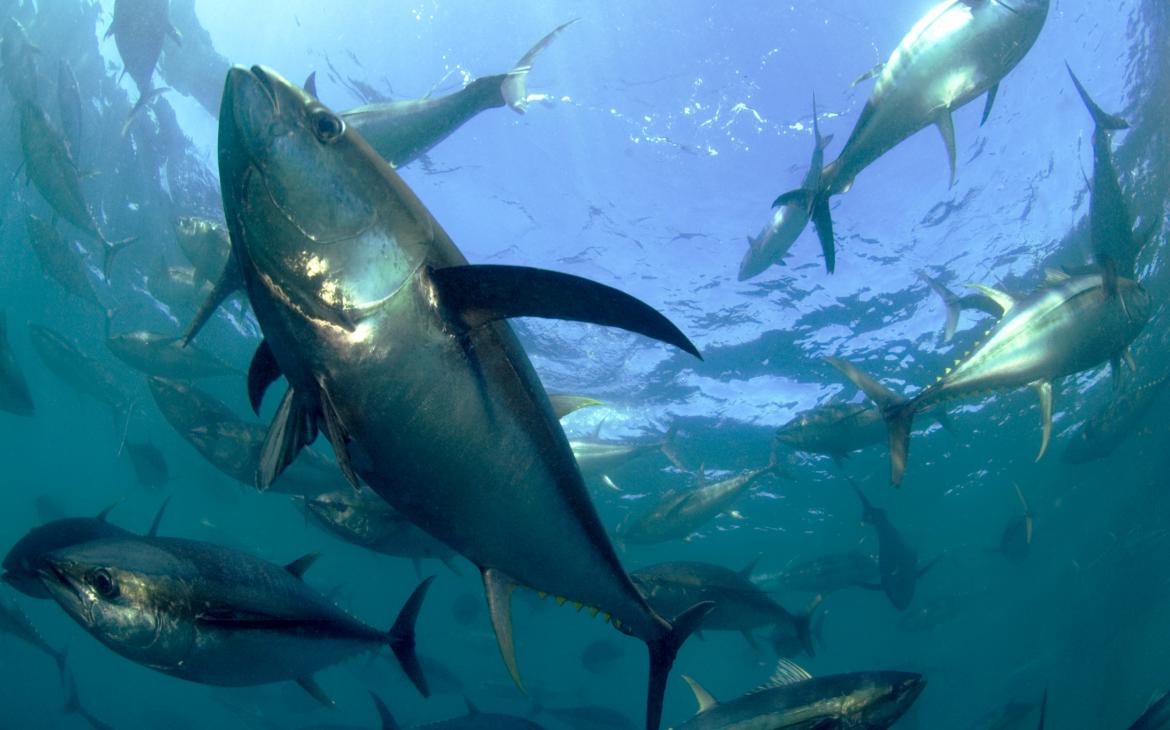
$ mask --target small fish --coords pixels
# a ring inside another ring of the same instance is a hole
[[[332,534],[348,542],[385,555],[410,559],[414,561],[417,573],[419,561],[423,559],[438,559],[458,574],[458,570],[454,563],[457,553],[418,527],[371,490],[364,488],[357,491],[350,489],[317,495],[305,500],[306,510]]]
[[[242,376],[242,372],[194,345],[183,345],[181,338],[142,330],[137,330],[115,335],[107,334],[106,343],[110,351],[120,360],[136,370],[148,375],[180,380],[193,380],[213,377]]]
[[[17,361],[8,341],[6,312],[0,309],[0,410],[19,416],[34,416],[35,406],[22,369]]]
[[[775,585],[787,590],[793,590],[825,595],[847,588],[872,585],[879,581],[878,562],[872,555],[856,550],[851,552],[830,554],[792,563],[779,573],[763,576],[758,582],[765,586]]]
[[[469,699],[464,698],[468,712],[463,716],[419,726],[414,730],[544,730],[541,726],[526,719],[506,714],[481,712]],[[375,698],[381,720],[382,730],[401,730],[401,726],[395,720],[387,707],[379,698]]]
[[[935,381],[910,399],[894,394],[854,366],[834,357],[825,359],[840,370],[880,408],[888,429],[891,459],[891,482],[896,486],[902,481],[908,456],[910,432],[915,414],[959,398],[1029,386],[1036,388],[1041,405],[1042,439],[1038,460],[1046,451],[1052,431],[1053,381],[1109,362],[1116,373],[1128,347],[1146,325],[1151,311],[1151,297],[1139,283],[1128,279],[1117,279],[1117,295],[1109,296],[1104,273],[1059,277],[1022,299],[982,285],[981,292],[995,299],[1005,311],[1002,319],[986,333],[986,337]]]
[[[907,609],[914,596],[917,581],[936,564],[941,556],[935,558],[924,566],[919,566],[917,551],[908,544],[890,520],[886,511],[873,505],[853,480],[849,478],[849,482],[862,504],[862,521],[875,529],[878,541],[878,561],[880,586],[863,586],[869,588],[879,588],[885,592],[892,605],[900,611]]]
[[[781,197],[774,205],[774,211],[769,222],[755,239],[748,238],[748,249],[741,262],[738,273],[738,280],[742,282],[757,276],[773,265],[783,265],[783,259],[806,227],[812,214],[813,192],[819,188],[824,158],[824,151],[833,139],[832,135],[822,136],[819,127],[819,117],[814,97],[813,104],[813,125],[814,147],[809,169],[800,189]]]
[[[730,478],[711,484],[705,483],[700,469],[700,484],[693,489],[665,494],[654,507],[640,515],[627,517],[617,530],[618,538],[627,543],[648,544],[686,538],[719,514],[731,510],[733,502],[765,476],[781,476],[784,472],[774,450],[768,465],[759,469],[749,470]]]
[[[153,75],[166,38],[170,36],[176,43],[181,45],[181,38],[169,20],[169,0],[116,0],[114,4],[113,19],[105,35],[106,38],[113,37],[124,66],[123,74],[129,74],[143,96],[153,90]]]
[[[48,554],[40,580],[67,614],[109,648],[124,657],[162,673],[195,682],[223,686],[249,686],[294,680],[323,705],[333,704],[311,677],[315,672],[357,654],[388,645],[421,694],[429,694],[414,649],[414,623],[432,577],[419,584],[388,632],[373,628],[342,611],[305,583],[301,575],[318,557],[312,554],[283,567],[232,549],[208,543],[174,538],[114,537],[60,549]]]
[[[601,674],[609,671],[625,654],[624,650],[617,644],[607,639],[597,639],[590,642],[582,651],[580,658],[581,665],[587,671],[594,674]]]
[[[1012,519],[1005,527],[998,547],[988,551],[1001,554],[1013,562],[1021,562],[1028,557],[1032,544],[1034,528],[1034,516],[1018,484],[1012,484],[1022,508],[1022,514]]]
[[[27,239],[44,273],[61,285],[67,293],[103,312],[104,308],[93,287],[87,272],[88,267],[86,261],[74,246],[63,238],[55,226],[30,213],[26,219]]]
[[[397,167],[401,167],[417,159],[449,136],[466,122],[487,109],[507,106],[519,113],[524,113],[528,107],[527,77],[537,56],[564,30],[577,21],[573,19],[553,30],[539,41],[506,73],[476,79],[459,91],[440,97],[385,102],[359,107],[341,112],[339,117],[363,136],[384,160]]]
[[[66,653],[51,646],[43,639],[13,598],[0,592],[0,634],[6,634],[18,639],[35,648],[52,658],[57,665],[62,682],[65,680],[65,669]]]
[[[75,342],[45,326],[29,323],[29,332],[34,348],[49,371],[79,393],[87,395],[110,408],[119,423],[127,411],[130,400],[114,374],[106,365],[81,351]]]
[[[882,730],[889,728],[901,718],[920,695],[926,683],[921,675],[894,671],[859,672],[814,678],[802,668],[783,658],[778,664],[776,672],[768,682],[740,698],[721,703],[690,677],[683,677],[691,687],[699,706],[698,714],[674,730],[735,730],[741,728],[766,728],[770,730],[833,730],[837,728],[865,728],[869,730]]]
[[[739,572],[714,564],[695,561],[675,561],[656,564],[632,572],[631,577],[653,607],[664,615],[672,615],[683,607],[709,601],[715,606],[702,625],[702,631],[727,631],[740,633],[752,648],[758,648],[753,633],[756,629],[779,626],[798,638],[802,647],[810,656],[815,655],[812,639],[812,617],[821,600],[817,598],[805,613],[792,614],[752,582],[751,575],[757,561],[753,561]]]
[[[137,479],[140,484],[150,490],[159,490],[167,484],[170,478],[169,470],[165,458],[160,450],[151,444],[126,441],[124,445],[124,449],[130,460]]]

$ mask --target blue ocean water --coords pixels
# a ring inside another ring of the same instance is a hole
[[[862,173],[851,191],[831,202],[838,243],[837,273],[827,276],[811,225],[782,265],[744,283],[735,276],[747,243],[771,215],[770,202],[802,181],[812,149],[812,97],[835,159],[865,103],[873,82],[850,83],[887,56],[933,2],[655,3],[290,2],[173,0],[170,13],[185,42],[166,41],[156,85],[173,86],[122,134],[123,123],[139,93],[106,33],[114,3],[9,1],[0,5],[29,31],[43,103],[54,120],[57,62],[69,60],[83,94],[82,138],[75,156],[90,206],[110,240],[136,237],[105,282],[97,243],[62,221],[56,226],[86,257],[89,277],[115,332],[140,328],[178,335],[199,299],[163,304],[157,288],[167,267],[187,267],[173,230],[180,214],[222,219],[216,164],[216,119],[190,85],[219,60],[268,66],[297,82],[316,70],[319,97],[333,109],[453,92],[476,77],[505,72],[544,33],[578,17],[532,65],[529,110],[487,109],[400,173],[472,262],[551,268],[616,286],[666,313],[703,352],[702,362],[641,337],[597,326],[527,318],[514,323],[545,388],[602,400],[563,421],[569,437],[652,442],[673,426],[682,468],[656,453],[609,473],[620,492],[589,482],[597,510],[610,530],[670,490],[690,489],[701,466],[711,480],[767,464],[776,429],[818,403],[865,400],[823,357],[848,358],[900,393],[931,383],[989,324],[983,315],[965,313],[955,344],[942,343],[943,305],[914,272],[1028,292],[1044,283],[1044,268],[1089,262],[1087,173],[1093,171],[1092,122],[1062,66],[1068,61],[1101,106],[1128,119],[1130,130],[1114,134],[1115,157],[1132,210],[1144,221],[1165,219],[1170,176],[1170,9],[1163,0],[1055,1],[1036,46],[1004,80],[991,117],[980,127],[981,98],[956,113],[957,176],[950,186],[945,147],[930,128],[903,142]],[[817,656],[796,658],[813,675],[885,669],[920,672],[928,686],[900,727],[983,727],[1011,701],[1036,703],[1047,687],[1049,728],[1126,728],[1166,688],[1168,577],[1165,398],[1112,456],[1082,466],[1063,463],[1059,455],[1084,420],[1115,397],[1107,367],[1058,382],[1052,447],[1039,462],[1040,415],[1030,388],[962,401],[951,412],[952,432],[922,420],[903,487],[889,488],[886,445],[870,446],[842,462],[785,448],[779,452],[790,478],[764,481],[734,505],[743,519],[721,514],[686,541],[622,547],[628,570],[668,560],[699,560],[739,569],[757,559],[755,575],[776,600],[795,612],[813,597],[767,580],[798,560],[877,547],[846,477],[884,508],[924,561],[940,556],[906,611],[897,611],[881,592],[854,588],[827,595]],[[418,579],[412,564],[347,545],[314,526],[288,495],[258,493],[213,469],[161,417],[140,375],[107,352],[105,312],[78,302],[45,274],[27,241],[24,217],[53,213],[21,175],[22,145],[15,98],[4,89],[0,149],[6,174],[1,251],[8,338],[38,406],[33,419],[0,413],[0,439],[6,459],[0,545],[4,550],[41,521],[37,498],[50,498],[66,516],[90,516],[116,502],[110,521],[141,533],[169,495],[162,533],[229,545],[281,564],[313,551],[323,555],[306,579],[365,622],[386,628]],[[419,618],[418,650],[452,674],[428,701],[418,697],[386,653],[345,662],[317,675],[338,706],[325,710],[294,683],[226,690],[172,679],[113,654],[48,601],[15,598],[49,645],[66,648],[86,710],[115,727],[377,727],[367,689],[379,691],[404,727],[463,714],[465,696],[482,709],[523,715],[549,727],[583,727],[547,708],[608,707],[641,724],[646,662],[642,645],[583,613],[517,593],[514,622],[525,696],[511,685],[484,610],[459,624],[452,609],[483,600],[475,566],[426,561],[422,572],[439,576]],[[667,687],[664,726],[680,725],[696,708],[681,674],[693,676],[721,700],[738,696],[767,680],[777,660],[762,630],[758,649],[734,633],[709,632],[684,646]],[[0,727],[81,727],[85,720],[59,712],[65,698],[51,659],[0,632]],[[49,373],[30,342],[26,322],[48,325],[109,368],[133,402],[127,420]],[[1162,231],[1139,256],[1137,274],[1154,302],[1151,320],[1133,346],[1137,383],[1166,374],[1166,278]],[[261,331],[240,296],[210,322],[198,344],[245,371]],[[172,479],[161,492],[138,486],[122,440],[152,443],[166,458]],[[1018,564],[990,551],[1019,511],[1017,484],[1034,512],[1033,550]],[[252,418],[242,377],[199,383],[246,419],[267,424],[277,399]],[[598,673],[582,666],[582,651],[601,640],[621,654]],[[206,48],[215,47],[188,76],[170,56]]]

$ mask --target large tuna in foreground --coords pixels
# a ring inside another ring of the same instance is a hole
[[[223,202],[235,258],[266,340],[253,360],[248,387],[255,407],[269,384],[283,373],[290,385],[266,439],[257,481],[263,488],[323,429],[333,446],[342,471],[355,485],[359,476],[393,506],[482,569],[493,624],[507,667],[519,683],[511,634],[510,593],[523,585],[597,609],[650,647],[651,669],[647,725],[658,728],[666,678],[679,647],[710,606],[694,607],[672,623],[654,612],[630,581],[604,531],[547,396],[505,317],[540,316],[620,326],[698,353],[686,337],[657,311],[625,294],[578,277],[522,267],[471,265],[396,172],[334,112],[269,69],[234,67],[228,76],[220,113],[219,157]]]

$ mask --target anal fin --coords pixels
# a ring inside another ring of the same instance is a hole
[[[1038,381],[1033,384],[1037,391],[1039,397],[1042,423],[1042,443],[1036,459],[1037,463],[1042,458],[1046,451],[1051,437],[1052,427],[1053,397],[1053,387],[1051,381]]]
[[[511,595],[517,584],[510,578],[492,568],[483,569],[483,577],[490,618],[505,665],[516,686],[522,691],[526,691],[519,674],[516,661],[511,618]]]
[[[296,681],[307,693],[324,706],[331,708],[335,706],[334,702],[317,683],[315,679],[311,676],[307,676],[296,679]]]

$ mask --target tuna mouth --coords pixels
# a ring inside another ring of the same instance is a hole
[[[901,682],[897,689],[897,693],[901,700],[908,703],[917,699],[917,698],[925,688],[926,682],[924,678],[920,676],[916,676],[905,679]]]
[[[279,114],[280,108],[278,97],[271,78],[265,70],[260,65],[254,65],[250,70],[251,75],[268,98],[272,105],[274,114]]]
[[[74,580],[65,572],[51,562],[37,570],[41,582],[54,598],[63,603],[62,598],[68,598],[79,607],[85,605],[85,597]]]

